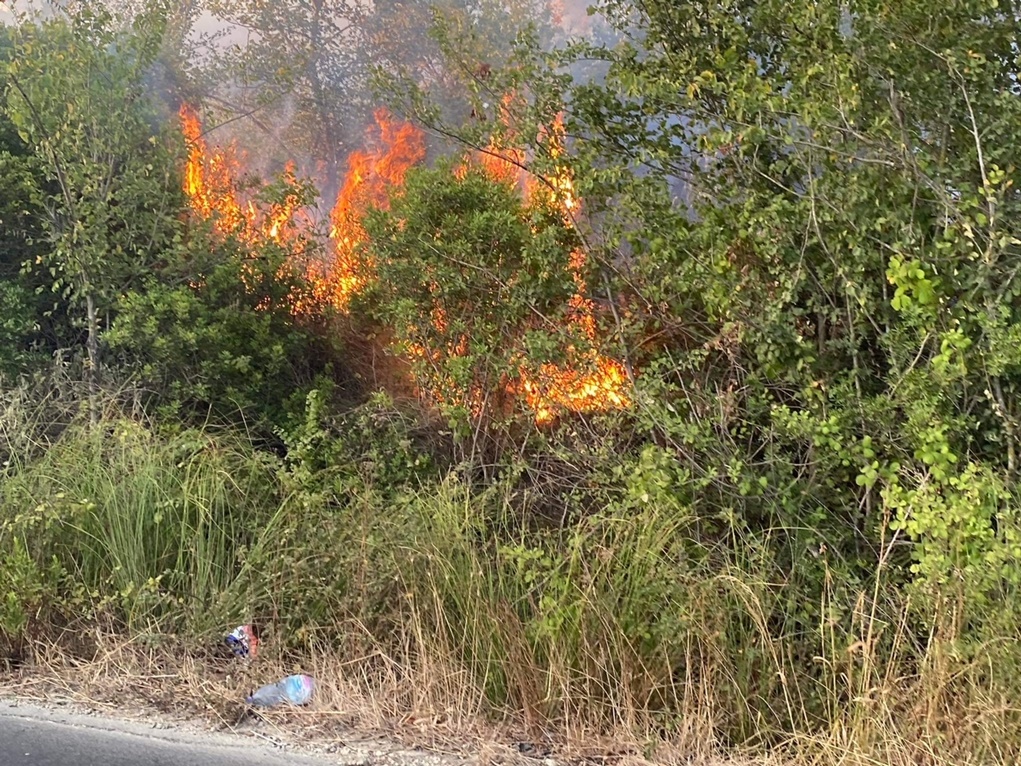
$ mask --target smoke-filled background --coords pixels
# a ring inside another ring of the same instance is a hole
[[[476,74],[506,65],[518,34],[529,30],[543,48],[565,43],[570,37],[592,38],[594,25],[584,0],[441,0],[437,3],[345,0],[297,0],[289,2],[186,0],[173,3],[159,64],[152,74],[153,88],[175,114],[182,102],[202,106],[205,137],[213,144],[235,143],[244,153],[247,166],[256,174],[279,172],[288,161],[296,163],[299,174],[315,179],[328,205],[335,198],[348,154],[363,146],[372,113],[382,102],[377,73],[405,78],[425,87],[453,120],[471,113],[461,82],[466,74]],[[46,18],[82,3],[18,0],[0,5],[0,19],[10,24],[18,18]],[[128,22],[146,3],[109,0],[91,5],[107,7]],[[439,27],[459,36],[456,59],[440,47],[435,32]]]
[[[506,66],[518,34],[528,30],[545,49],[565,42],[572,36],[591,36],[594,27],[583,0],[514,0],[510,2],[443,0],[437,3],[343,0],[288,2],[178,2],[163,46],[162,71],[154,74],[155,84],[174,111],[182,103],[202,105],[205,138],[213,144],[237,143],[251,171],[265,175],[280,171],[288,161],[296,163],[298,174],[315,180],[328,206],[338,193],[348,154],[364,146],[373,113],[388,95],[380,92],[379,75],[396,77],[424,87],[450,120],[458,121],[472,112],[463,87],[463,79]],[[457,53],[442,48],[435,35],[438,27],[457,37]],[[122,13],[132,13],[131,2],[109,4]]]

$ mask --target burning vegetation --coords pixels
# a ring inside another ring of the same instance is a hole
[[[353,152],[348,158],[347,172],[330,217],[330,238],[333,250],[333,262],[324,268],[315,281],[326,288],[323,298],[336,308],[345,309],[353,295],[363,289],[371,275],[372,265],[360,257],[359,250],[366,236],[360,221],[370,208],[388,209],[390,193],[403,187],[406,172],[425,158],[425,142],[423,132],[410,123],[396,120],[383,108],[374,112],[378,134],[372,142],[374,147]]]
[[[217,235],[234,237],[252,248],[271,242],[289,249],[288,269],[303,276],[305,291],[292,295],[291,308],[296,315],[318,313],[327,308],[345,312],[353,296],[364,290],[374,276],[374,265],[366,255],[364,217],[372,209],[389,209],[391,196],[402,191],[408,171],[425,160],[425,134],[414,125],[394,118],[384,109],[377,110],[366,148],[349,154],[345,177],[330,215],[328,260],[308,259],[298,233],[307,228],[308,220],[301,218],[302,200],[293,166],[288,166],[283,178],[285,191],[279,202],[261,203],[254,194],[243,194],[241,157],[234,146],[209,148],[197,113],[187,105],[179,112],[188,149],[184,186],[193,214],[211,223]],[[625,408],[630,405],[628,373],[622,363],[597,353],[597,314],[584,277],[587,255],[578,247],[568,260],[575,291],[568,301],[566,314],[570,332],[584,341],[584,351],[571,344],[565,350],[565,363],[520,364],[516,380],[504,384],[507,393],[523,401],[540,424],[548,423],[564,412],[593,412]],[[552,177],[538,183],[527,173],[525,152],[518,147],[494,145],[467,158],[457,173],[462,174],[471,166],[479,167],[492,181],[520,189],[527,204],[543,204],[557,211],[569,228],[581,209],[569,171],[560,165]],[[470,390],[457,397],[448,386],[420,380],[420,387],[441,401],[465,400],[478,410],[487,398],[482,390]],[[420,360],[463,355],[469,343],[466,337],[442,351],[413,345],[409,352]],[[553,161],[562,154],[563,128],[559,121],[547,130],[546,143]],[[441,308],[430,311],[428,321],[445,328],[447,319]]]
[[[594,350],[597,339],[597,327],[594,303],[589,296],[584,273],[587,257],[583,249],[577,247],[570,255],[569,266],[576,291],[567,304],[570,325],[580,332],[590,348],[582,353],[568,347],[569,364],[565,365],[542,364],[534,376],[523,376],[519,389],[540,423],[552,421],[560,411],[589,412],[626,408],[631,403],[627,392],[630,384],[625,367],[619,361],[603,356]],[[557,208],[569,226],[581,209],[569,170],[560,164],[547,184],[527,186],[529,195],[546,194],[549,202]],[[554,162],[562,155],[564,130],[560,117],[549,130],[547,147]]]
[[[242,201],[242,160],[235,146],[209,148],[204,138],[200,119],[193,109],[186,105],[181,107],[179,114],[188,148],[188,157],[185,169],[184,189],[192,209],[200,218],[211,221],[215,231],[223,236],[232,235],[250,245],[271,241],[281,244],[293,240],[298,224],[297,216],[301,208],[301,197],[293,164],[288,164],[282,179],[287,188],[281,201],[261,205],[253,198]]]

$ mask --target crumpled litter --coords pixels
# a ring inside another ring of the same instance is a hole
[[[271,707],[285,702],[295,705],[305,705],[311,698],[315,689],[315,681],[311,676],[301,674],[286,677],[274,683],[263,686],[245,699],[248,704],[257,707]]]
[[[252,659],[258,654],[258,645],[259,641],[257,631],[249,624],[239,626],[226,636],[225,641],[232,651],[235,656],[241,659]]]

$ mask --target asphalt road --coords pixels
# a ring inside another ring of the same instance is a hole
[[[143,722],[120,721],[66,713],[29,705],[0,703],[0,766],[322,766],[330,761],[273,749],[239,736],[187,732],[170,729],[153,729]]]

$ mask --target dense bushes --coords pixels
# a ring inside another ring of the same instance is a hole
[[[188,257],[188,263],[174,263],[119,299],[117,319],[104,338],[111,355],[133,376],[135,385],[148,391],[148,403],[167,417],[189,422],[242,423],[264,440],[273,436],[273,430],[302,413],[304,396],[328,370],[335,353],[334,343],[316,332],[312,325],[295,319],[287,299],[301,280],[278,278],[287,255],[282,249],[268,244],[256,258],[237,247],[199,239],[195,247],[208,247],[211,253],[202,260]],[[202,278],[199,285],[184,281],[188,274]]]
[[[820,542],[797,551],[798,529],[736,529],[723,521],[710,524],[677,498],[663,453],[653,447],[624,462],[590,450],[584,505],[569,510],[558,524],[537,524],[522,503],[522,477],[512,471],[483,488],[461,470],[443,468],[416,435],[410,416],[381,399],[336,420],[311,397],[308,422],[285,437],[292,449],[287,460],[253,452],[233,436],[189,431],[170,436],[121,418],[98,430],[74,426],[37,460],[6,471],[0,502],[4,636],[8,646],[49,634],[54,627],[101,620],[160,642],[170,635],[217,637],[224,626],[253,618],[263,626],[273,652],[302,653],[333,648],[351,655],[395,659],[410,683],[436,682],[431,693],[494,711],[518,710],[530,721],[662,732],[718,745],[832,730],[841,742],[888,744],[891,734],[912,726],[976,756],[1015,724],[1010,707],[995,709],[994,701],[1016,695],[1017,644],[1004,640],[1017,626],[1017,588],[1002,580],[995,600],[975,600],[959,581],[911,603],[891,544],[869,561],[844,562],[845,553]],[[974,733],[957,742],[958,726],[963,720]]]
[[[73,620],[105,618],[131,633],[203,635],[246,618],[262,621],[280,652],[367,647],[415,683],[432,674],[440,694],[532,724],[634,732],[711,745],[819,741],[881,755],[895,743],[906,760],[1013,761],[1019,756],[1021,532],[1017,507],[1019,269],[1016,16],[987,3],[870,5],[809,2],[730,5],[648,1],[634,17],[629,3],[607,2],[607,15],[646,33],[607,50],[580,45],[563,55],[604,61],[603,79],[574,85],[524,42],[512,70],[487,74],[485,89],[528,95],[505,99],[501,122],[478,120],[465,129],[478,147],[532,135],[539,189],[573,179],[582,214],[522,195],[461,157],[409,174],[406,186],[363,222],[367,238],[359,251],[378,279],[353,302],[345,330],[403,350],[423,405],[334,386],[336,325],[289,312],[290,272],[281,247],[214,237],[184,214],[174,172],[143,171],[135,205],[165,211],[140,274],[115,246],[128,231],[114,213],[93,221],[91,257],[114,268],[119,284],[94,288],[92,262],[60,262],[107,311],[72,320],[96,346],[109,380],[134,381],[133,410],[89,387],[89,424],[66,403],[48,420],[11,387],[1,423],[0,636],[21,645]],[[534,370],[606,355],[627,371],[627,408],[540,418],[520,379]],[[0,322],[0,337],[24,342],[32,327],[28,286],[6,268],[0,288],[16,314]],[[492,97],[473,76],[464,87],[482,115]],[[108,47],[88,54],[135,87]],[[54,35],[88,49],[89,35],[56,25]],[[38,93],[60,92],[23,60],[13,74],[39,76]],[[564,106],[571,151],[551,140]],[[0,360],[7,370],[23,364],[20,347]],[[28,147],[45,160],[47,142],[36,136]]]

